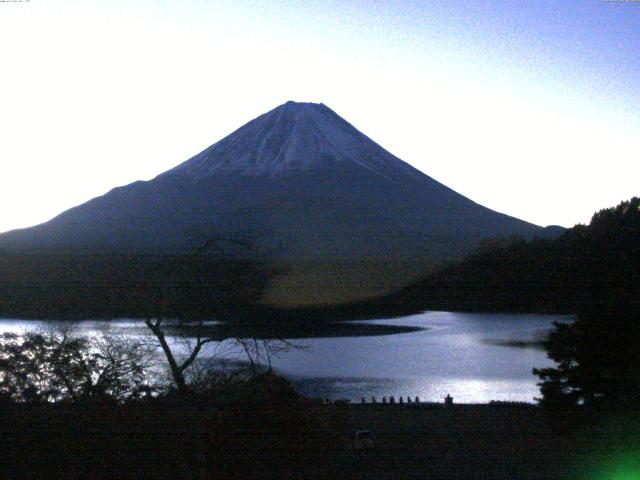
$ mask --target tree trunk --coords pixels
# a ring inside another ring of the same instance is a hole
[[[187,385],[184,376],[183,369],[179,367],[171,350],[166,340],[164,333],[161,329],[159,320],[154,324],[150,319],[146,319],[145,323],[157,338],[166,357],[179,395],[183,395],[187,393]]]

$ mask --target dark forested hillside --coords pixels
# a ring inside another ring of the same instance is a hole
[[[575,312],[597,293],[622,291],[632,294],[640,289],[640,198],[634,198],[613,208],[605,209],[594,214],[589,225],[577,225],[558,238],[527,241],[513,238],[503,242],[498,242],[491,248],[483,248],[462,261],[448,267],[405,289],[398,294],[385,300],[388,305],[401,305],[408,309],[434,309],[476,311],[548,312]]]
[[[557,238],[528,240],[514,237],[484,243],[474,254],[392,295],[377,300],[326,308],[273,311],[257,304],[271,280],[279,274],[258,263],[250,261],[224,261],[208,256],[100,255],[40,255],[0,254],[0,315],[7,317],[38,318],[107,318],[158,315],[183,318],[249,315],[252,322],[258,314],[262,320],[275,313],[278,318],[318,320],[401,314],[430,309],[474,311],[573,313],[592,298],[622,292],[626,295],[640,295],[640,198],[634,198],[617,206],[596,213],[588,226],[578,225]]]
[[[17,318],[52,319],[73,319],[163,316],[176,318],[215,317],[251,305],[260,295],[267,282],[267,271],[256,263],[248,261],[223,261],[207,256],[99,255],[43,255],[0,254],[0,316]]]

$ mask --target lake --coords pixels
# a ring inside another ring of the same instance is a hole
[[[380,403],[383,397],[419,397],[421,401],[440,401],[449,393],[456,403],[485,403],[493,400],[533,402],[539,395],[536,378],[531,372],[533,367],[545,367],[553,364],[536,342],[543,338],[555,321],[572,321],[570,316],[515,314],[481,314],[442,312],[426,312],[420,314],[397,318],[349,322],[353,329],[338,326],[338,337],[327,332],[314,333],[314,338],[301,338],[297,333],[293,342],[305,348],[289,350],[275,357],[272,362],[274,369],[293,381],[299,391],[307,395],[333,399],[344,398],[359,402],[363,396],[369,401],[374,395]],[[133,320],[117,320],[109,322],[86,321],[80,324],[82,329],[89,332],[106,323],[124,329],[133,335],[145,334],[143,322]],[[5,319],[0,321],[0,331],[19,331],[35,326],[33,322]],[[212,345],[202,358],[212,355],[218,345]],[[412,327],[395,334],[394,326]],[[238,353],[231,353],[232,358],[241,359]]]

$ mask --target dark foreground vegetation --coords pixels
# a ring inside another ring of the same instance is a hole
[[[221,391],[179,398],[169,396],[122,404],[94,401],[52,404],[42,403],[6,403],[1,406],[0,458],[1,478],[114,478],[164,478],[169,479],[224,478],[294,474],[300,471],[311,471],[318,468],[339,448],[343,422],[340,417],[341,412],[313,407],[298,399],[285,382],[275,377],[261,375],[225,388],[223,401]]]
[[[359,455],[348,449],[340,454],[346,471],[354,473],[356,478],[503,479],[584,479],[617,478],[624,457],[628,474],[640,475],[640,457],[630,462],[629,457],[640,453],[640,438],[636,429],[630,427],[631,416],[611,417],[570,430],[562,430],[562,426],[542,408],[527,404],[494,403],[486,405],[456,405],[446,408],[441,404],[393,406],[350,406],[349,426],[351,430],[363,428],[370,429],[375,440],[375,447],[372,452]],[[637,478],[632,476],[618,478]]]
[[[234,402],[223,404],[206,397],[178,401],[167,399],[131,404],[13,404],[0,407],[3,420],[0,438],[1,478],[54,478],[58,479],[119,478],[197,479],[212,478],[318,478],[540,479],[634,478],[640,472],[638,436],[628,429],[628,417],[616,418],[569,432],[559,431],[542,408],[530,405],[455,405],[446,409],[441,405],[315,405],[268,386],[272,382],[259,379],[253,386],[245,385]],[[353,433],[363,428],[371,431],[374,445],[372,450],[358,451],[354,448]]]
[[[132,337],[107,329],[90,336],[82,335],[69,324],[48,325],[47,329],[20,334],[5,333],[0,336],[0,478],[203,478],[243,476],[246,472],[291,472],[320,463],[335,447],[341,424],[332,411],[318,411],[314,405],[299,397],[287,381],[260,366],[288,344],[248,339],[229,340],[225,353],[232,347],[245,353],[247,361],[238,363],[231,369],[221,369],[197,357],[213,344],[198,332],[185,332],[170,344],[165,341],[163,324],[156,319],[153,335]],[[219,348],[209,352],[209,359],[221,352]]]

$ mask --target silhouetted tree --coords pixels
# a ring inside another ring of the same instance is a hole
[[[285,351],[300,347],[285,339],[261,339],[253,337],[239,337],[222,334],[208,325],[201,319],[178,323],[159,318],[146,318],[145,323],[157,341],[167,361],[172,380],[179,395],[184,395],[194,390],[207,389],[212,379],[219,381],[223,376],[225,384],[238,375],[244,374],[250,377],[260,374],[263,367],[270,371],[272,358]],[[239,367],[230,374],[220,375],[214,360],[240,358],[245,361],[246,368]],[[199,362],[198,357],[204,353],[208,362]],[[172,342],[167,339],[170,335]]]
[[[212,364],[211,359],[242,354],[248,365],[248,370],[251,375],[257,374],[261,364],[265,363],[271,371],[271,360],[274,355],[294,347],[293,343],[280,339],[259,339],[251,337],[241,337],[222,334],[206,324],[203,318],[207,313],[206,303],[220,301],[215,297],[217,292],[209,290],[209,284],[202,280],[212,273],[206,270],[207,263],[203,261],[204,268],[199,272],[195,270],[191,272],[189,282],[184,283],[176,296],[175,288],[169,289],[161,285],[158,291],[162,298],[146,310],[156,314],[146,316],[145,324],[156,339],[166,358],[171,376],[179,395],[184,395],[207,379],[212,378],[209,371]],[[242,235],[232,238],[220,234],[213,229],[195,230],[190,232],[196,246],[197,258],[203,259],[224,255],[230,246],[241,249],[241,256],[253,255],[268,256],[266,251],[259,252],[255,245],[256,232],[246,232]],[[241,265],[259,279],[260,268],[256,262],[246,262]],[[204,363],[196,361],[206,348],[208,362]],[[177,321],[169,319],[172,313],[177,317]],[[173,346],[167,339],[169,334],[173,339]],[[205,306],[199,312],[196,305]],[[232,323],[232,318],[226,318],[226,323]],[[262,272],[262,278],[266,277],[266,273]]]
[[[595,214],[589,227],[576,233],[583,249],[582,270],[590,295],[582,298],[576,320],[570,324],[556,323],[546,342],[547,355],[558,364],[556,368],[534,369],[534,373],[541,378],[541,403],[546,406],[560,408],[582,405],[586,407],[625,408],[640,406],[640,199],[635,198],[614,208],[604,210]]]
[[[596,302],[580,313],[575,321],[570,324],[557,323],[548,338],[546,345],[548,356],[557,363],[557,368],[534,369],[534,373],[541,378],[542,405],[553,407],[564,407],[582,404],[586,406],[629,407],[640,405],[640,302],[622,293]]]
[[[194,363],[204,346],[216,340],[213,338],[205,337],[204,332],[204,325],[202,320],[198,320],[196,326],[193,344],[187,343],[190,348],[187,352],[185,358],[179,358],[169,344],[165,330],[166,322],[160,317],[154,319],[150,318],[145,319],[145,323],[157,340],[163,352],[168,364],[171,375],[178,393],[183,396],[188,390],[186,378],[187,370]]]
[[[139,397],[150,393],[153,389],[149,384],[153,362],[153,354],[142,341],[104,329],[97,335],[91,337],[80,335],[69,324],[37,332],[28,332],[24,334],[6,333],[0,335],[0,396],[16,401],[32,401],[52,402],[99,398],[120,401]]]

